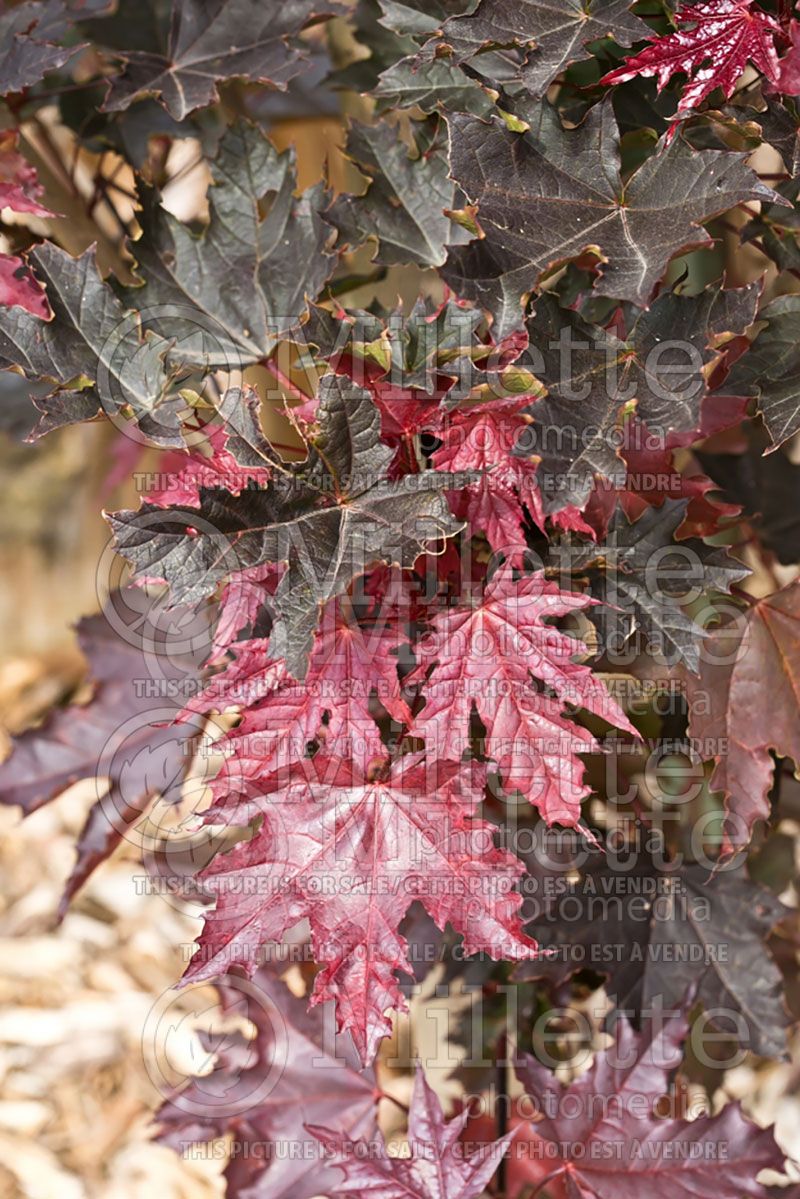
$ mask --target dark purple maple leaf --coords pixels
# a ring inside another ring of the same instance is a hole
[[[762,1169],[782,1170],[783,1156],[770,1129],[761,1129],[744,1116],[738,1103],[730,1102],[719,1113],[692,1120],[657,1115],[657,1105],[667,1091],[671,1074],[680,1065],[688,1024],[686,1014],[655,1009],[644,1033],[636,1035],[624,1015],[616,1022],[616,1044],[597,1054],[590,1069],[567,1087],[558,1081],[550,1070],[528,1055],[516,1072],[537,1109],[537,1116],[528,1126],[529,1136],[553,1165],[548,1178],[564,1183],[567,1199],[646,1199],[667,1194],[672,1199],[762,1199],[769,1192],[756,1179]],[[537,1153],[519,1135],[514,1148],[534,1159]]]
[[[19,92],[36,84],[47,74],[56,70],[69,61],[82,46],[76,44],[65,46],[61,44],[75,19],[82,15],[89,16],[101,14],[108,6],[105,0],[99,2],[79,0],[69,3],[59,0],[27,0],[14,6],[4,4],[0,13],[0,95]]]
[[[284,90],[291,79],[308,66],[308,54],[294,42],[304,26],[317,18],[328,17],[339,10],[335,3],[318,8],[313,0],[285,0],[280,4],[255,4],[250,0],[173,0],[167,44],[157,50],[121,52],[123,71],[111,77],[105,106],[108,111],[122,111],[144,96],[156,96],[175,120],[183,120],[188,114],[217,100],[219,83],[235,77],[263,83]]]
[[[339,1176],[305,1125],[331,1119],[334,1112],[342,1134],[353,1139],[372,1135],[376,1125],[378,1091],[372,1069],[360,1071],[350,1036],[331,1034],[329,1005],[308,1010],[305,1001],[294,996],[266,964],[245,989],[230,975],[218,984],[224,1014],[247,1018],[256,1030],[253,1041],[234,1031],[206,1041],[206,1048],[217,1056],[213,1070],[188,1084],[164,1103],[156,1116],[161,1141],[178,1149],[229,1136],[233,1147],[225,1173],[227,1199],[246,1199],[269,1192],[270,1199],[306,1199],[331,1192]]]
[[[110,777],[109,792],[98,784],[98,798],[90,810],[79,838],[77,860],[65,889],[60,910],[141,817],[155,795],[177,801],[188,760],[187,745],[199,729],[199,722],[177,729],[169,725],[179,711],[184,689],[196,686],[202,654],[190,649],[191,638],[179,631],[180,653],[169,653],[170,630],[179,629],[183,616],[192,620],[199,644],[204,646],[206,616],[169,612],[169,627],[159,621],[157,604],[135,588],[110,597],[106,613],[84,618],[78,625],[78,641],[87,659],[94,692],[89,702],[53,710],[41,725],[27,730],[15,739],[11,756],[0,765],[0,803],[20,806],[27,816],[82,779]]]
[[[409,1157],[390,1156],[383,1141],[354,1143],[341,1132],[318,1126],[308,1126],[343,1174],[343,1179],[328,1190],[328,1195],[354,1198],[367,1195],[380,1199],[473,1199],[482,1194],[497,1168],[515,1134],[511,1133],[470,1153],[461,1142],[460,1137],[469,1118],[468,1109],[450,1121],[445,1121],[439,1099],[428,1083],[420,1066],[416,1074],[408,1124]]]

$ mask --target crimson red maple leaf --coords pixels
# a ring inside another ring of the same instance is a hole
[[[442,422],[442,401],[439,395],[430,395],[418,388],[399,388],[391,383],[378,379],[369,383],[369,388],[381,415],[381,440],[394,448],[424,430],[435,430]]]
[[[380,1038],[392,1030],[386,1011],[406,1005],[394,971],[412,972],[405,939],[396,931],[412,902],[419,899],[441,929],[447,922],[464,935],[464,953],[486,952],[494,960],[524,959],[535,954],[535,943],[523,933],[519,915],[521,897],[514,887],[524,868],[516,858],[494,846],[492,826],[472,816],[483,795],[484,770],[471,764],[424,760],[420,753],[399,759],[373,777],[359,763],[321,755],[273,778],[261,778],[252,792],[207,813],[209,823],[218,820],[220,813],[238,825],[261,821],[254,837],[217,856],[197,879],[216,900],[185,978],[197,981],[215,977],[234,964],[252,972],[261,945],[276,940],[305,917],[309,922],[315,960],[323,965],[316,978],[312,1004],[335,998],[339,1028],[350,1031],[363,1062],[373,1059]]]
[[[215,662],[234,645],[242,631],[249,627],[253,629],[265,605],[274,593],[282,573],[282,567],[273,563],[265,564],[233,573],[221,592],[219,613],[209,662]]]
[[[39,184],[36,170],[17,150],[19,134],[11,129],[0,133],[0,208],[7,207],[18,213],[26,213],[41,217],[53,217],[53,212],[39,202],[45,189]]]
[[[382,564],[357,579],[354,588],[354,593],[366,607],[363,617],[365,621],[388,620],[407,625],[423,619],[429,599],[426,595],[426,583],[435,586],[427,576],[428,570],[432,570],[435,580],[440,579],[440,570],[455,566],[456,577],[460,577],[461,561],[453,541],[446,541],[442,554],[422,555],[415,561],[414,570]]]
[[[777,85],[779,90],[786,95],[800,95],[800,21],[792,19],[789,26],[789,34],[791,41],[789,49],[780,61]]]
[[[0,209],[7,207],[14,212],[49,218],[54,214],[39,202],[44,189],[38,182],[36,171],[17,150],[18,134],[14,131],[0,132]],[[0,304],[20,306],[29,312],[44,319],[50,319],[51,313],[43,287],[34,277],[23,258],[13,255],[0,254]]]
[[[388,756],[370,703],[373,691],[391,717],[402,723],[410,723],[410,712],[400,693],[395,650],[408,639],[394,623],[375,622],[365,626],[354,619],[346,601],[334,601],[323,612],[307,677],[299,682],[288,671],[283,660],[269,658],[265,639],[256,638],[236,644],[234,662],[212,679],[206,689],[186,706],[185,713],[205,713],[235,708],[245,710],[240,724],[215,745],[229,756],[211,786],[215,796],[221,797],[306,756],[309,743],[318,740],[349,757],[358,754],[365,764],[372,758]]]
[[[328,1195],[344,1196],[369,1195],[379,1199],[473,1199],[481,1194],[496,1170],[515,1134],[511,1133],[469,1152],[459,1138],[469,1118],[468,1110],[446,1122],[438,1098],[419,1067],[415,1079],[408,1125],[409,1157],[390,1156],[383,1142],[354,1142],[342,1133],[311,1125],[309,1129],[321,1141],[344,1176],[340,1183],[328,1189]]]
[[[507,789],[524,791],[548,822],[577,823],[581,802],[590,792],[583,782],[583,767],[576,754],[595,751],[599,747],[593,735],[564,716],[564,704],[583,708],[636,735],[634,730],[599,678],[586,666],[572,661],[581,644],[546,621],[586,607],[594,602],[585,595],[562,591],[540,572],[516,578],[507,564],[495,574],[474,606],[451,609],[433,617],[430,632],[417,651],[422,670],[434,664],[425,686],[425,705],[416,720],[415,730],[425,737],[430,750],[442,758],[458,759],[468,743],[473,702],[487,732],[487,753],[496,763]]]
[[[34,277],[23,258],[17,256],[0,254],[0,305],[11,306],[15,305],[25,309],[34,315],[47,320],[51,314],[45,291]]]
[[[729,97],[749,60],[771,81],[776,83],[779,69],[774,37],[783,33],[775,19],[753,5],[753,0],[706,0],[679,8],[675,16],[679,28],[674,32],[654,40],[652,45],[626,60],[624,65],[605,75],[600,82],[612,84],[628,81],[638,75],[656,76],[659,92],[677,72],[685,73],[690,77],[683,91],[677,117],[684,116],[697,107],[718,87]]]
[[[484,532],[494,551],[512,554],[526,548],[524,533],[526,507],[537,526],[545,527],[541,496],[536,481],[536,462],[513,454],[521,435],[531,422],[520,412],[531,404],[530,395],[500,402],[492,401],[454,414],[441,434],[443,444],[432,457],[436,468],[449,471],[483,471],[480,481],[450,494],[449,501],[454,515],[468,522],[475,532]]]
[[[587,521],[580,508],[575,505],[570,504],[549,516],[550,522],[553,528],[565,532],[577,532],[589,537],[593,540],[597,540],[598,535],[597,528]]]
[[[200,505],[200,488],[224,488],[234,494],[239,494],[251,480],[265,483],[271,473],[267,466],[242,466],[226,447],[231,431],[224,425],[214,425],[205,430],[208,453],[197,447],[188,454],[177,451],[168,451],[161,456],[158,474],[159,484],[145,497],[148,502],[167,507],[172,505],[195,507]]]
[[[389,468],[388,477],[395,479],[407,473],[416,473],[419,469],[418,451],[414,440],[422,432],[439,430],[443,417],[441,395],[432,396],[417,388],[400,388],[391,383],[379,379],[368,383],[370,392],[381,416],[381,441],[395,449],[395,457]]]
[[[686,516],[680,527],[680,538],[692,536],[706,537],[718,533],[721,519],[738,515],[741,506],[713,498],[718,489],[712,480],[702,473],[688,473],[677,468],[673,448],[666,444],[649,444],[646,428],[634,417],[626,423],[620,454],[628,470],[623,488],[616,488],[601,480],[596,480],[585,509],[585,518],[590,522],[593,537],[605,537],[618,500],[629,521],[633,524],[648,507],[660,507],[669,499],[688,501]]]

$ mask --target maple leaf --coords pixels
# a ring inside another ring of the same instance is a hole
[[[797,680],[800,675],[800,645],[797,630],[800,619],[800,585],[794,584],[753,604],[742,617],[709,634],[698,677],[687,676],[687,696],[689,703],[689,736],[710,749],[716,764],[709,785],[725,795],[725,820],[722,849],[724,859],[747,843],[756,820],[769,817],[769,794],[774,766],[770,750],[800,761],[800,729],[796,720]]]
[[[468,1109],[450,1121],[445,1121],[439,1099],[418,1066],[415,1078],[408,1124],[409,1154],[407,1158],[389,1154],[383,1141],[368,1143],[347,1138],[343,1132],[311,1125],[310,1130],[322,1143],[344,1177],[327,1192],[333,1196],[374,1195],[380,1199],[473,1199],[482,1194],[506,1152],[514,1134],[507,1134],[492,1143],[467,1152],[459,1139],[469,1117]]]
[[[513,453],[527,428],[527,421],[520,413],[529,404],[528,396],[513,400],[490,402],[453,414],[442,432],[442,444],[432,457],[437,469],[456,471],[481,470],[481,480],[451,495],[450,501],[453,514],[466,521],[474,531],[483,531],[495,552],[513,553],[526,548],[524,533],[526,508],[539,528],[544,527],[544,515],[536,477],[536,464]]]
[[[551,513],[571,504],[583,508],[598,477],[623,489],[628,471],[620,456],[624,422],[631,407],[663,448],[696,439],[706,387],[705,374],[719,357],[718,338],[745,330],[754,319],[759,287],[727,290],[711,287],[693,297],[665,291],[646,312],[635,315],[625,337],[586,321],[576,313],[562,308],[553,296],[542,295],[526,325],[530,345],[519,360],[547,387],[549,393],[526,409],[533,422],[526,436],[519,436],[516,454],[534,453],[540,462],[538,478],[545,509]]]
[[[331,1191],[340,1175],[323,1157],[317,1142],[305,1126],[329,1118],[336,1109],[342,1134],[353,1139],[371,1136],[375,1131],[377,1090],[372,1070],[359,1071],[350,1036],[331,1036],[330,1007],[323,1005],[311,1010],[272,974],[269,964],[259,970],[247,990],[239,986],[235,975],[218,983],[225,1015],[248,1020],[257,1030],[252,1042],[236,1031],[223,1034],[221,1046],[213,1037],[205,1045],[215,1056],[214,1070],[194,1081],[162,1105],[156,1116],[159,1140],[185,1152],[187,1143],[204,1143],[231,1135],[235,1148],[225,1170],[228,1199],[247,1199],[254,1187],[267,1188],[272,1199],[308,1199]]]
[[[555,109],[544,101],[524,111],[528,132],[513,132],[500,120],[485,122],[469,115],[454,114],[447,117],[451,132],[451,175],[478,210],[477,217],[482,236],[465,247],[451,249],[441,273],[456,293],[479,303],[494,316],[496,337],[502,337],[520,326],[523,300],[547,271],[595,247],[604,265],[594,294],[613,297],[646,307],[671,258],[681,250],[710,243],[700,223],[748,198],[783,202],[744,165],[741,155],[725,151],[693,150],[681,137],[660,146],[623,184],[619,174],[618,131],[609,103],[594,107],[577,129],[565,130]]]
[[[785,95],[795,96],[800,94],[800,22],[793,18],[789,24],[790,47],[786,54],[782,57],[778,65],[777,89]]]
[[[679,1065],[688,1025],[685,1014],[654,1013],[644,1033],[636,1035],[624,1015],[615,1022],[616,1044],[596,1054],[591,1069],[566,1087],[549,1070],[527,1054],[517,1073],[528,1094],[536,1103],[538,1119],[527,1124],[531,1144],[525,1145],[520,1134],[515,1141],[515,1151],[529,1157],[547,1155],[551,1181],[564,1180],[568,1199],[614,1199],[667,1193],[675,1199],[696,1199],[700,1196],[718,1199],[766,1199],[767,1189],[755,1180],[760,1170],[782,1168],[782,1155],[771,1130],[759,1128],[743,1115],[737,1102],[728,1103],[719,1113],[691,1120],[656,1115],[657,1104],[667,1090],[670,1073]]]
[[[396,930],[414,897],[420,900],[441,928],[448,920],[465,938],[464,953],[485,952],[495,959],[529,957],[536,947],[521,931],[518,910],[522,900],[513,887],[523,868],[518,859],[494,846],[491,826],[472,817],[484,791],[482,769],[440,760],[426,764],[421,754],[401,758],[375,775],[365,773],[359,760],[319,755],[299,767],[259,781],[236,800],[229,796],[224,803],[225,820],[239,825],[262,820],[253,838],[216,857],[197,879],[216,900],[184,978],[188,981],[208,980],[235,963],[251,972],[258,947],[275,940],[304,917],[309,920],[315,960],[323,964],[316,978],[312,1003],[335,998],[339,1028],[350,1030],[362,1061],[371,1061],[380,1039],[392,1029],[385,1012],[406,1005],[393,971],[412,973],[403,938]],[[212,822],[218,815],[212,807],[205,816]]]
[[[703,450],[697,456],[725,498],[742,507],[749,524],[764,547],[783,565],[792,565],[800,560],[800,465],[793,463],[782,448],[764,457],[761,438],[753,438],[742,453],[711,453]]]
[[[310,743],[321,740],[329,753],[337,751],[351,760],[358,755],[366,767],[373,757],[387,758],[371,704],[372,692],[395,721],[410,724],[410,712],[400,693],[396,650],[409,640],[402,631],[387,623],[360,624],[348,610],[350,605],[334,600],[322,616],[306,678],[300,683],[289,674],[283,662],[269,658],[264,640],[244,641],[235,646],[235,660],[186,706],[185,713],[223,712],[231,707],[245,709],[240,725],[216,742],[214,747],[229,755],[211,787],[217,798],[305,757]]]
[[[632,524],[618,507],[605,541],[577,553],[571,564],[573,570],[581,570],[595,562],[603,566],[605,586],[593,589],[604,605],[601,615],[588,614],[598,622],[603,648],[612,654],[621,651],[636,629],[640,629],[648,642],[648,652],[661,654],[669,661],[682,661],[691,672],[697,673],[701,657],[700,646],[705,633],[686,612],[683,607],[697,597],[699,590],[729,593],[731,586],[751,573],[747,567],[730,558],[725,549],[714,548],[693,537],[674,545],[675,532],[685,519],[687,500],[666,500],[660,508],[649,508]]]
[[[423,37],[436,32],[446,20],[456,14],[470,12],[475,6],[478,0],[379,0],[381,15],[380,20],[381,24],[400,34],[416,37]]]
[[[566,0],[558,7],[545,0],[483,0],[472,15],[451,17],[442,27],[441,38],[461,60],[473,60],[489,45],[516,45],[529,50],[518,75],[527,90],[537,96],[543,96],[554,79],[571,63],[585,56],[587,44],[611,35],[622,46],[643,38],[650,32],[649,27],[630,12],[631,0]],[[475,64],[480,70],[480,56]]]
[[[638,735],[591,669],[572,660],[581,644],[546,621],[586,607],[593,602],[588,596],[562,591],[540,572],[516,578],[508,565],[497,571],[474,606],[454,608],[434,616],[417,655],[423,668],[433,666],[424,688],[425,704],[413,725],[436,755],[456,761],[469,743],[469,727],[473,704],[486,729],[486,753],[495,761],[506,790],[520,789],[547,821],[574,825],[579,819],[581,801],[589,794],[577,754],[594,752],[598,744],[587,730],[564,718],[563,707],[567,703],[594,713],[607,722]]]
[[[416,389],[399,389],[391,384],[379,379],[370,383],[369,390],[381,415],[381,436],[385,443],[396,448],[396,454],[389,471],[389,477],[399,478],[408,473],[415,473],[418,465],[415,440],[421,433],[439,428],[443,415],[441,399],[437,396],[430,397],[423,391]],[[410,464],[415,468],[409,471]]]
[[[50,218],[54,214],[39,202],[44,190],[38,182],[36,171],[17,150],[19,136],[16,131],[10,130],[0,134],[0,208],[9,207],[12,211]],[[52,314],[43,288],[30,271],[25,260],[17,256],[0,254],[0,305],[16,305],[42,319],[48,319]]]
[[[434,123],[432,130],[416,131],[417,157],[411,158],[395,130],[382,122],[373,126],[353,124],[348,135],[347,153],[372,180],[364,196],[340,196],[326,214],[326,219],[336,226],[344,242],[356,247],[372,236],[378,241],[374,260],[388,265],[399,263],[416,263],[423,266],[442,265],[446,256],[446,244],[468,240],[465,231],[453,225],[443,211],[454,207],[455,190],[448,176],[448,161],[445,147],[446,127]]]
[[[605,537],[618,502],[629,521],[633,524],[649,507],[661,507],[666,500],[687,500],[685,519],[675,532],[676,539],[711,536],[719,532],[725,518],[733,518],[741,512],[741,504],[726,502],[718,497],[718,484],[706,475],[697,472],[692,464],[678,468],[674,450],[666,446],[651,444],[644,427],[633,417],[624,426],[620,456],[625,463],[626,473],[624,484],[618,488],[608,487],[597,481],[584,511],[594,537]]]
[[[605,75],[600,83],[617,84],[640,76],[656,76],[660,92],[678,71],[691,77],[683,89],[676,119],[686,116],[720,87],[726,98],[730,97],[749,61],[770,81],[777,82],[778,60],[774,37],[783,33],[777,21],[759,8],[753,8],[753,0],[706,0],[700,3],[683,6],[676,11],[675,18],[679,26],[689,26],[654,40],[653,44],[627,60],[624,65]]]
[[[517,968],[518,978],[544,978],[557,987],[577,971],[585,969],[607,977],[605,989],[614,1007],[640,1019],[643,1013],[677,1007],[690,986],[708,1013],[738,1012],[746,1029],[745,1046],[764,1056],[785,1057],[788,1016],[783,1000],[783,980],[779,968],[767,951],[763,939],[789,911],[771,892],[748,879],[744,862],[710,877],[708,865],[665,861],[665,846],[652,836],[647,849],[630,856],[609,850],[589,856],[577,882],[567,880],[574,863],[564,864],[539,917],[530,922],[529,931],[551,953]],[[671,953],[672,945],[683,947],[680,955]]]
[[[57,389],[36,402],[43,415],[32,438],[61,426],[92,419],[103,410],[113,415],[130,409],[142,434],[156,445],[178,447],[184,445],[179,416],[184,401],[170,393],[164,358],[170,344],[150,331],[143,337],[139,315],[127,311],[97,273],[94,247],[75,259],[48,241],[33,249],[28,257],[38,277],[44,281],[54,315],[47,321],[21,308],[0,309],[0,367],[20,367],[28,378],[55,380]]]
[[[81,47],[77,45],[65,46],[59,44],[72,26],[70,9],[90,11],[93,7],[101,9],[107,5],[82,5],[80,1],[70,6],[59,0],[29,0],[0,13],[0,94],[19,92],[36,84],[47,74],[63,66]]]
[[[774,300],[759,313],[759,319],[768,322],[755,338],[749,351],[736,361],[720,389],[721,394],[728,396],[754,397],[775,449],[800,429],[800,385],[797,380],[800,369],[800,348],[797,337],[798,320],[800,316],[800,298],[788,295]]]
[[[155,95],[175,120],[180,121],[196,109],[218,100],[217,84],[227,79],[242,78],[285,89],[289,81],[308,66],[308,57],[293,40],[310,21],[339,11],[335,2],[318,8],[315,0],[285,0],[280,6],[252,4],[252,0],[172,0],[168,42],[162,51],[129,51],[122,54],[123,72],[111,78],[104,108],[112,112],[123,110],[136,100]]]
[[[194,444],[189,453],[173,451],[162,455],[157,474],[158,486],[147,495],[147,502],[164,506],[178,504],[199,507],[202,488],[224,488],[236,495],[252,482],[260,484],[268,482],[274,466],[279,466],[281,461],[263,434],[260,425],[260,398],[254,388],[228,390],[220,405],[224,423],[206,425],[201,431],[205,436],[205,442]]]
[[[393,108],[414,106],[429,114],[440,107],[449,111],[468,112],[481,117],[487,117],[496,109],[490,90],[467,76],[456,63],[446,60],[421,61],[415,54],[392,65],[380,75],[377,86],[369,93],[378,101],[379,111]]]
[[[210,164],[213,184],[209,190],[209,222],[199,235],[165,209],[151,188],[143,191],[142,236],[132,245],[143,286],[124,289],[124,297],[134,309],[173,305],[185,330],[170,355],[176,362],[229,370],[260,360],[270,352],[279,336],[298,325],[310,300],[316,297],[332,273],[336,261],[329,248],[336,234],[321,214],[329,198],[321,183],[296,196],[295,156],[292,150],[279,154],[260,129],[241,120],[227,129]]]
[[[206,616],[175,611],[166,619],[143,593],[130,588],[109,598],[107,612],[81,620],[78,627],[78,643],[87,658],[94,691],[90,702],[54,710],[40,727],[31,728],[16,738],[11,756],[0,767],[0,796],[4,804],[19,805],[27,816],[82,779],[110,777],[110,789],[92,805],[78,839],[76,863],[66,884],[60,910],[142,816],[156,794],[175,803],[188,764],[187,746],[201,729],[196,719],[179,732],[168,726],[180,710],[182,687],[189,689],[199,681],[199,651],[176,653],[170,646],[170,629],[184,629],[179,638],[182,646],[192,643],[184,631],[189,618],[201,642]],[[142,685],[152,679],[154,689]]]
[[[20,257],[0,254],[0,306],[17,306],[38,318],[46,320],[52,316],[44,289],[30,271],[25,261]]]
[[[259,622],[264,616],[280,580],[281,568],[269,563],[234,574],[222,588],[219,601],[219,613],[209,663],[217,662],[240,638],[244,631],[249,629],[252,635],[257,635]]]
[[[284,657],[291,673],[303,678],[321,605],[346,590],[352,578],[380,560],[409,565],[433,542],[456,533],[460,526],[450,516],[442,492],[473,480],[429,471],[395,481],[385,478],[394,452],[379,442],[380,415],[369,393],[334,375],[321,380],[318,425],[307,461],[295,469],[283,466],[263,489],[245,488],[238,496],[221,489],[200,491],[200,509],[161,509],[145,504],[137,511],[122,511],[109,515],[119,552],[130,561],[139,576],[164,578],[170,585],[174,602],[194,602],[210,595],[224,577],[270,562],[288,562],[273,602],[280,619],[270,647],[274,657]]]
[[[17,150],[19,135],[17,131],[10,130],[0,133],[0,208],[9,207],[13,211],[43,217],[50,217],[55,215],[40,202],[44,189],[38,181],[37,172]]]

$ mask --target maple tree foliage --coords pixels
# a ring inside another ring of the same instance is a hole
[[[734,1011],[741,1014],[743,1038],[755,1051],[778,1057],[785,1052],[787,1014],[783,1000],[782,975],[764,945],[764,938],[787,912],[773,894],[747,878],[742,860],[712,880],[704,864],[683,861],[679,851],[670,859],[663,839],[656,838],[627,870],[624,853],[615,853],[613,844],[584,861],[578,881],[566,881],[578,862],[577,845],[558,865],[562,884],[543,900],[530,928],[550,953],[518,968],[518,976],[545,978],[554,987],[584,968],[607,976],[606,988],[618,1007],[630,1013],[636,1022],[656,1005],[677,1008],[690,987],[708,1012]],[[707,966],[705,955],[687,954],[685,960],[670,961],[662,945],[708,946],[719,935],[720,950]],[[753,955],[749,965],[730,976],[726,968],[724,946],[741,935],[743,952]],[[534,874],[541,875],[547,847],[542,846],[529,865]],[[610,899],[603,921],[591,918]]]
[[[180,1150],[227,1139],[229,1197],[371,1195],[385,1199],[767,1197],[762,1170],[782,1171],[785,1148],[727,1098],[721,1037],[764,1060],[791,1054],[797,1010],[796,885],[784,867],[797,813],[793,771],[800,762],[800,491],[796,438],[800,430],[800,15],[787,0],[335,0],[29,0],[0,5],[0,420],[36,456],[41,438],[72,439],[110,460],[103,511],[112,539],[97,574],[101,611],[77,625],[88,681],[20,735],[0,769],[0,800],[30,815],[80,780],[97,780],[61,905],[91,903],[96,869],[126,840],[142,855],[151,886],[203,919],[181,986],[215,984],[229,1029],[205,1036],[210,1065],[167,1094],[156,1118],[161,1139]],[[388,1060],[404,1031],[447,989],[450,1048],[449,1114],[428,1061],[402,1091]],[[549,1054],[537,1026],[564,1009],[588,1020],[593,1062],[584,1072]],[[686,1096],[701,1089],[712,1112],[690,1121]],[[197,839],[185,856],[175,827]]]

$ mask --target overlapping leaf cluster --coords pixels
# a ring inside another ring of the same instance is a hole
[[[87,0],[25,0],[0,12],[0,203],[0,366],[37,386],[35,439],[84,421],[102,423],[125,463],[156,462],[139,504],[107,513],[116,550],[131,570],[123,599],[202,622],[205,652],[174,660],[159,625],[142,640],[138,617],[111,636],[98,616],[80,627],[95,694],[26,733],[0,772],[4,800],[31,812],[80,777],[111,779],[86,821],[68,899],[159,797],[187,777],[186,741],[211,728],[222,763],[196,816],[212,847],[184,885],[208,906],[188,980],[253,977],[285,1015],[291,1054],[278,1095],[238,1124],[190,1122],[169,1102],[160,1115],[166,1137],[295,1140],[310,1148],[293,1163],[228,1168],[228,1194],[478,1196],[500,1170],[506,1193],[609,1197],[625,1193],[765,1196],[758,1171],[783,1163],[774,1141],[732,1106],[694,1123],[656,1108],[681,1062],[691,1004],[736,1012],[752,1052],[778,1057],[787,1047],[783,978],[764,941],[791,913],[767,884],[785,759],[799,762],[800,595],[798,534],[794,437],[800,430],[798,29],[790,3],[710,0],[688,6],[620,0],[340,0],[149,0],[135,7]],[[519,1064],[519,1081],[545,1117],[487,1129],[466,1112],[448,1124],[424,1076],[418,1076],[409,1123],[410,1158],[397,1162],[380,1141],[354,1148],[376,1126],[370,1068],[417,971],[417,939],[459,936],[487,985],[510,975],[541,1005],[569,986],[599,985],[633,1017],[617,1031],[630,1063],[623,1069],[601,1053],[565,1097],[549,1072],[530,1058]],[[119,226],[114,270],[55,213],[36,164]],[[710,826],[687,801],[664,833],[664,796],[647,791],[648,768],[678,751],[699,770]],[[338,121],[344,152],[331,143],[324,177],[302,188],[286,115]],[[327,1100],[306,1099],[322,1043],[315,1006],[332,1001],[345,1063]],[[207,199],[191,221],[175,214],[173,152],[190,144],[208,172]],[[288,935],[308,940],[310,1013],[262,961]],[[521,846],[552,825],[576,830],[568,853],[546,861]],[[136,725],[134,768],[108,754],[109,740],[131,719]],[[637,864],[631,875],[602,852],[618,822]],[[617,1122],[566,1116],[598,1099],[623,1105]],[[165,703],[154,713],[141,684],[157,659]],[[700,948],[684,969],[666,971],[664,945]],[[631,882],[667,903],[638,916]],[[592,915],[596,894],[622,897],[612,920]],[[767,878],[751,881],[745,860],[755,837]],[[229,1046],[216,1062],[223,1082],[243,1067]],[[72,168],[80,159],[95,178],[83,199]],[[659,1002],[674,1010],[660,1032],[647,1025]],[[275,1048],[265,1035],[257,1045],[261,1069]]]

